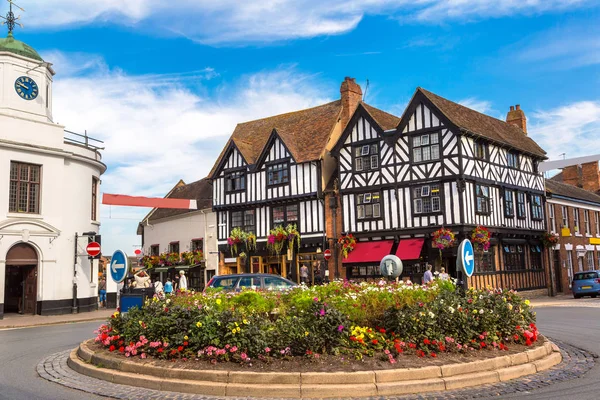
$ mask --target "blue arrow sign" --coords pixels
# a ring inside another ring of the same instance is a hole
[[[129,260],[127,256],[124,252],[120,250],[116,250],[113,254],[110,265],[110,271],[111,277],[117,284],[123,281],[127,275],[129,271]]]
[[[458,250],[458,257],[457,261],[460,265],[468,277],[472,276],[474,272],[475,266],[475,256],[473,247],[469,239],[464,239],[461,243]]]

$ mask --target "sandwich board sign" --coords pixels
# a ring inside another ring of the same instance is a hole
[[[464,239],[459,246],[457,254],[457,270],[461,267],[467,276],[467,277],[471,277],[473,275],[475,266],[475,257],[474,250],[472,244],[469,239]]]
[[[128,256],[124,252],[120,250],[116,250],[113,254],[111,260],[110,267],[109,265],[111,277],[116,283],[120,283],[124,280],[128,273],[130,268]]]

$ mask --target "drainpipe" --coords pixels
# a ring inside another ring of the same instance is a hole
[[[335,241],[338,235],[337,230],[336,214],[337,208],[337,197],[335,193],[336,192],[332,192],[329,201],[329,206],[331,210],[332,214],[333,230],[333,248],[335,264],[335,279],[340,279],[339,262],[339,257],[338,246],[335,245]]]
[[[73,292],[72,313],[75,314],[77,313],[77,261],[78,253],[77,249],[78,241],[78,235],[76,231],[75,235],[74,246],[74,260],[73,283],[73,289],[72,287]]]

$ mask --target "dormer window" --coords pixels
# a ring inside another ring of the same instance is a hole
[[[226,178],[226,192],[228,193],[241,191],[245,190],[246,175],[245,171],[237,171],[229,174]]]
[[[355,147],[354,153],[355,171],[360,172],[380,169],[379,168],[379,146],[376,142],[372,144],[368,144]]]
[[[415,136],[412,138],[413,156],[413,160],[415,163],[420,162],[424,162],[440,159],[439,134],[437,131],[436,133]]]
[[[517,168],[519,167],[519,163],[518,154],[517,154],[513,152],[507,152],[507,166],[513,168]]]

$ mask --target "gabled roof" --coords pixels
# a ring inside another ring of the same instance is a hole
[[[212,184],[208,178],[203,178],[201,180],[187,184],[179,185],[174,188],[165,198],[181,199],[197,199],[197,210],[154,208],[141,223],[145,223],[146,219],[150,223],[164,218],[171,217],[210,208],[212,208]]]
[[[546,152],[533,140],[529,137],[519,128],[506,122],[481,113],[441,97],[424,89],[419,87],[416,93],[421,93],[452,123],[457,127],[468,131],[473,134],[489,139],[495,142],[507,145],[515,149],[520,150],[545,159]]]
[[[545,179],[546,188],[546,192],[551,195],[556,195],[570,198],[576,200],[582,200],[595,203],[600,207],[600,196],[594,193],[575,186],[558,182],[552,179]]]
[[[369,105],[363,102],[361,102],[365,109],[383,130],[388,130],[396,128],[400,122],[400,118],[396,116],[376,108]]]

